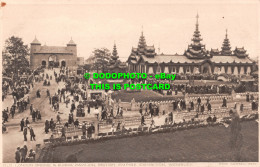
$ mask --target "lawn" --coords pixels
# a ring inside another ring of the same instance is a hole
[[[96,143],[83,144],[71,146],[62,146],[54,148],[54,162],[65,162],[66,157],[72,154],[76,155],[78,162],[228,162],[235,161],[233,158],[233,154],[229,146],[230,129],[223,126],[216,127],[209,127],[175,132],[159,133],[142,136],[109,140]],[[241,154],[242,156],[241,161],[252,162],[258,162],[258,123],[255,121],[241,122],[242,126],[243,144]]]
[[[116,99],[118,101],[120,98],[122,102],[129,102],[134,98],[136,102],[144,101],[142,102],[144,102],[152,100],[153,101],[160,101],[173,100],[178,98],[182,98],[184,97],[183,95],[173,96],[164,96],[158,93],[151,90],[145,90],[138,92],[128,92],[125,90],[121,90],[123,91],[117,91],[112,94],[112,99]]]

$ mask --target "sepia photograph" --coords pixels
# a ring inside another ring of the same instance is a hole
[[[225,1],[209,0],[164,0],[160,1],[148,0],[110,0],[88,1],[54,0],[7,0],[1,2],[1,45],[2,61],[1,65],[2,103],[1,163],[49,164],[60,163],[108,164],[127,165],[131,164],[172,165],[184,163],[188,166],[204,163],[215,166],[227,163],[231,165],[259,165],[259,115],[258,111],[259,99],[259,69],[258,58],[260,54],[260,0],[229,0]]]

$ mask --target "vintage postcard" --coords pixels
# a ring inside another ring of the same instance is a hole
[[[259,66],[258,58],[260,54],[260,2],[256,0],[223,1],[164,0],[160,1],[150,0],[141,1],[105,0],[96,1],[92,0],[35,0],[7,0],[1,2],[1,54],[2,107],[1,162],[3,166],[11,166],[17,163],[21,165],[42,166],[244,166],[259,166]]]

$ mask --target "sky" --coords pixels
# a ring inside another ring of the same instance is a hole
[[[111,51],[115,41],[119,56],[121,60],[125,61],[130,54],[132,48],[137,46],[142,29],[148,45],[154,45],[157,52],[160,47],[160,53],[169,54],[183,54],[191,40],[195,27],[197,11],[199,15],[199,29],[203,39],[202,43],[206,45],[206,49],[216,48],[220,49],[224,39],[226,29],[228,29],[228,35],[233,51],[237,45],[238,48],[244,46],[250,57],[256,59],[260,54],[259,23],[259,1],[250,0],[248,1],[212,1],[171,1],[167,0],[159,1],[118,1],[114,1],[110,0],[106,1],[73,1],[67,0],[53,1],[47,0],[43,1],[39,0],[33,1],[28,0],[18,1],[10,1],[6,0],[6,6],[1,8],[2,36],[1,40],[2,45],[6,39],[13,35],[22,38],[25,43],[29,45],[36,36],[42,45],[55,46],[65,46],[69,41],[72,38],[77,45],[78,55],[87,59],[95,48],[107,47]]]

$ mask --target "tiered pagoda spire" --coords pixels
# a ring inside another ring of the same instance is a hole
[[[227,30],[226,28],[226,33],[224,41],[223,41],[221,53],[223,55],[232,55],[232,53],[229,39],[228,38]]]
[[[204,40],[201,38],[201,33],[200,35],[198,20],[199,16],[197,13],[196,20],[196,28],[194,32],[193,39],[192,37],[193,45],[198,46],[200,46],[200,44],[201,46],[200,41]]]
[[[199,16],[197,13],[196,18],[196,26],[192,40],[193,43],[189,45],[187,50],[186,50],[184,54],[188,57],[191,58],[199,58],[197,59],[204,58],[208,54],[205,48],[205,45],[201,44],[202,39],[201,36],[199,29],[199,25],[198,20]]]
[[[147,45],[146,42],[145,38],[143,34],[143,30],[141,33],[141,35],[139,39],[138,48],[137,48],[140,53],[144,53],[144,51]]]
[[[114,44],[111,58],[108,64],[108,68],[110,72],[123,72],[121,71],[125,72],[127,68],[126,64],[121,62],[118,58],[119,58],[116,45],[114,42]]]
[[[119,56],[118,55],[116,44],[114,43],[112,55],[112,59],[116,61],[117,60]]]

